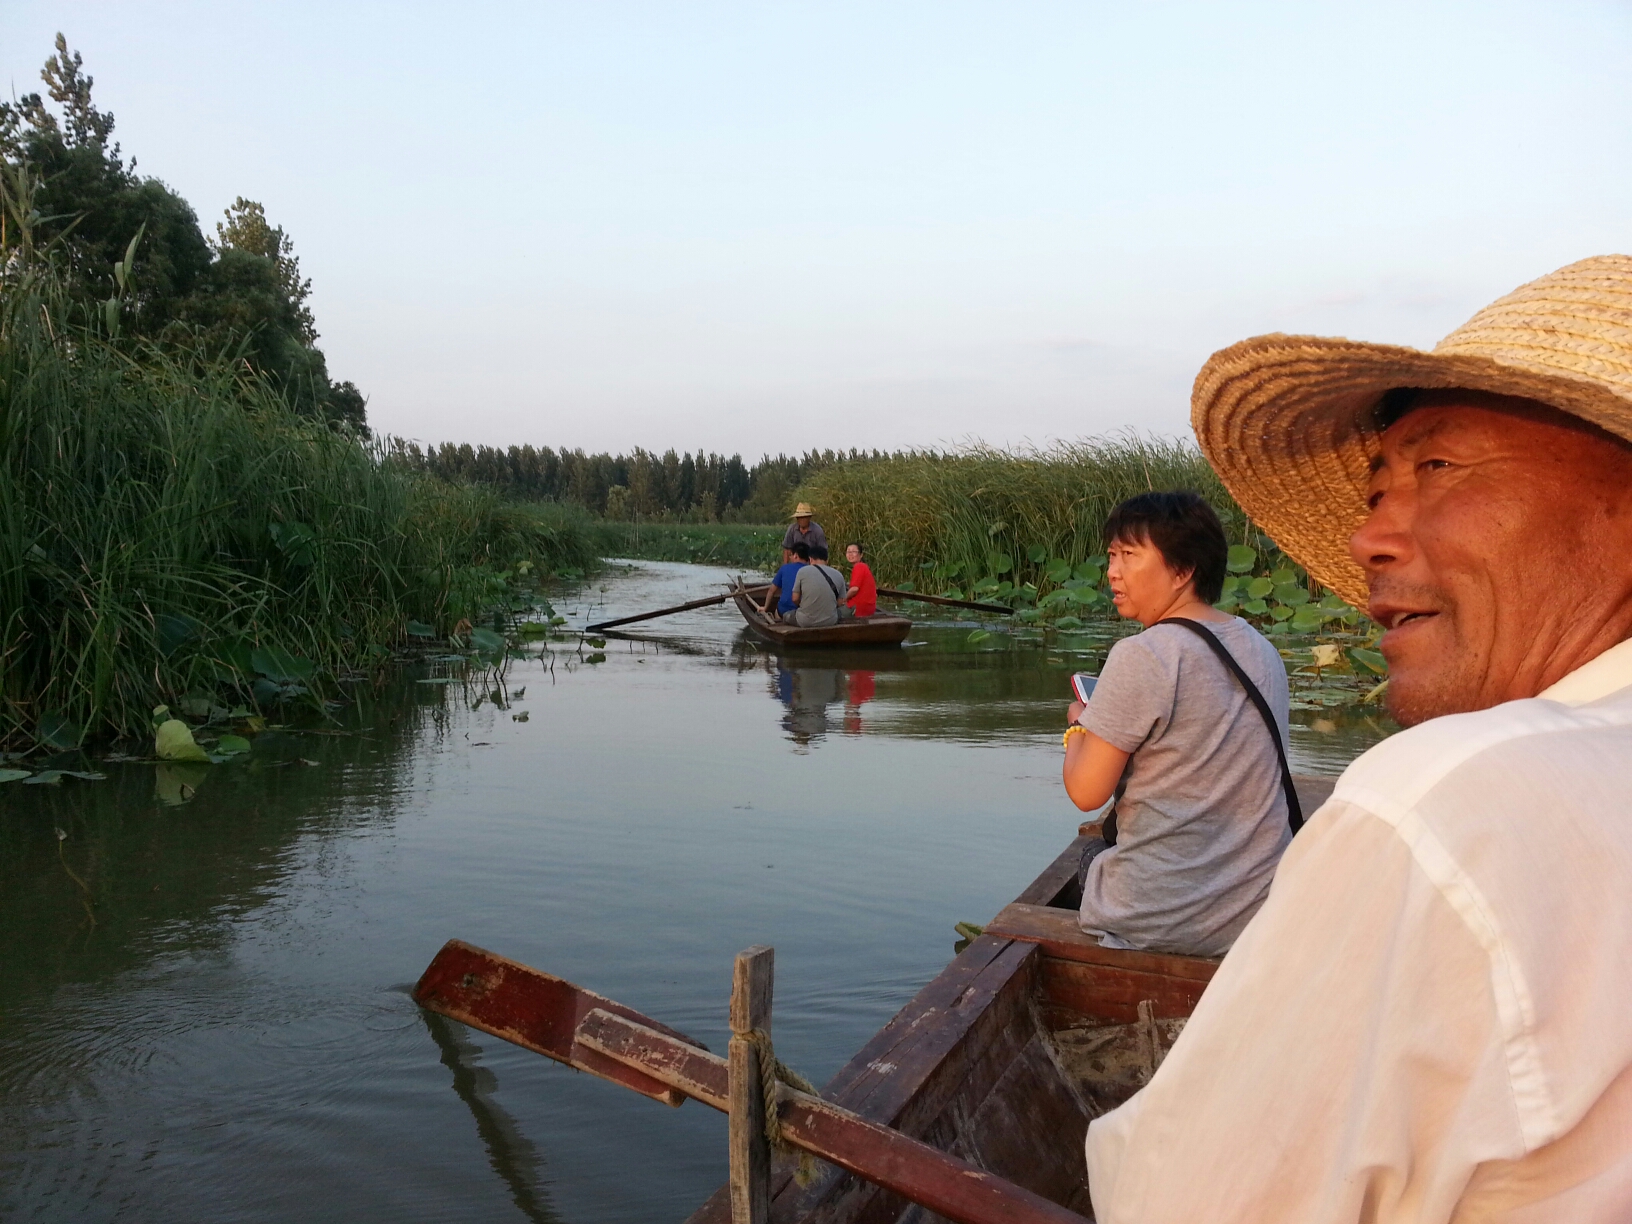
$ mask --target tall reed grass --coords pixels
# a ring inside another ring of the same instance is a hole
[[[802,484],[796,496],[812,504],[835,553],[854,540],[867,544],[873,571],[886,586],[912,580],[922,589],[938,589],[943,577],[967,584],[986,575],[1042,585],[1049,558],[1065,558],[1075,565],[1103,552],[1100,529],[1112,507],[1137,492],[1185,488],[1201,493],[1219,512],[1233,541],[1248,528],[1243,515],[1196,448],[1187,442],[1128,435],[1016,453],[981,446],[951,453],[917,452],[841,464],[818,472]],[[925,569],[937,575],[926,583]]]
[[[294,414],[277,392],[230,362],[118,342],[70,322],[66,295],[48,265],[30,269],[14,259],[0,284],[0,737],[12,748],[34,742],[66,748],[93,734],[145,731],[154,705],[200,694],[253,702],[258,679],[282,685],[378,663],[414,619],[443,627],[478,612],[506,571],[526,560],[535,571],[590,565],[594,555],[581,512],[507,505],[493,492],[454,486],[390,466],[380,449]]]

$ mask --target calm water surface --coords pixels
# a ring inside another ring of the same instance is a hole
[[[106,764],[107,782],[0,788],[0,1217],[22,1220],[678,1221],[724,1179],[724,1117],[693,1103],[674,1111],[416,1009],[406,991],[445,939],[457,936],[595,988],[723,1049],[732,955],[754,942],[775,945],[777,1052],[819,1083],[837,1070],[951,955],[956,920],[986,921],[1073,837],[1079,816],[1060,790],[1058,740],[1071,670],[1095,670],[1105,644],[1081,637],[1082,652],[1016,644],[1001,633],[971,646],[968,623],[923,623],[903,650],[779,656],[743,637],[735,612],[723,607],[650,623],[636,640],[611,639],[597,665],[571,641],[511,663],[501,683],[420,683],[449,673],[421,669],[347,713],[354,735],[266,733],[247,763],[185,771]],[[562,601],[575,623],[712,594],[725,571],[643,562],[614,570]],[[1326,714],[1294,729],[1295,769],[1332,774],[1385,730],[1365,717]]]

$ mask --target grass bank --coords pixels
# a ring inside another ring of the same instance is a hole
[[[413,627],[444,632],[548,571],[587,568],[596,558],[586,515],[560,508],[506,505],[494,492],[452,485],[392,467],[380,449],[292,412],[283,396],[230,359],[182,355],[107,337],[95,323],[81,325],[51,268],[13,263],[0,290],[0,736],[8,747],[71,747],[94,735],[147,733],[154,706],[256,709],[284,700],[317,700],[329,678],[379,665]]]
[[[590,530],[596,551],[602,556],[710,564],[749,570],[773,568],[780,559],[779,548],[786,526],[710,523],[643,523],[597,519]]]

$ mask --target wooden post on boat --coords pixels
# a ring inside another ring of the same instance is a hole
[[[735,958],[729,1022],[732,1034],[728,1046],[729,1119],[728,1126],[730,1195],[733,1224],[768,1224],[770,1196],[770,1150],[766,1130],[764,1078],[772,1070],[761,1066],[758,1050],[747,1036],[756,1029],[769,1033],[771,1027],[774,953],[771,947],[755,945]]]

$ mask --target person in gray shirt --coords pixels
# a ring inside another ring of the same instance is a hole
[[[810,548],[813,563],[800,569],[794,580],[792,598],[798,609],[789,620],[802,627],[823,627],[837,624],[847,591],[844,575],[826,564],[827,550],[824,545]]]
[[[1080,924],[1107,946],[1215,957],[1224,954],[1263,902],[1291,831],[1275,740],[1242,686],[1203,639],[1184,625],[1162,623],[1180,618],[1199,623],[1226,648],[1268,701],[1284,751],[1290,700],[1285,666],[1276,648],[1246,622],[1213,609],[1225,572],[1228,546],[1215,512],[1195,493],[1143,493],[1115,508],[1106,526],[1111,591],[1119,614],[1146,625],[1145,631],[1114,644],[1087,705],[1072,703],[1063,776],[1068,795],[1082,811],[1097,810],[1115,795],[1115,845],[1091,842],[1085,855]]]
[[[827,540],[824,529],[813,518],[813,509],[809,504],[801,502],[796,508],[794,521],[790,523],[785,533],[782,548],[791,550],[795,543],[802,543],[811,548],[820,547],[827,548]]]

